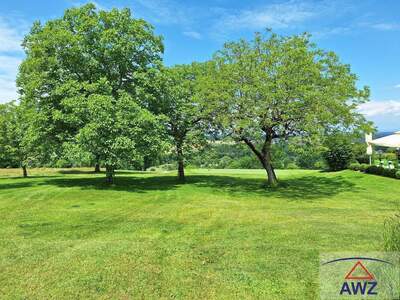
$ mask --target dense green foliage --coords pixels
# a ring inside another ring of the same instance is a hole
[[[15,107],[13,103],[7,104],[0,104],[0,167],[7,167],[5,166],[14,167],[19,167],[19,161],[15,154],[15,145],[13,148],[13,145],[19,144],[17,140],[14,141],[17,135],[15,131],[15,127],[17,122],[15,114]]]
[[[349,165],[349,169],[356,171],[359,171],[364,172],[368,174],[372,174],[387,177],[393,178],[400,179],[400,169],[396,168],[388,168],[380,166],[375,165],[361,164],[357,163],[353,163]]]
[[[326,138],[326,142],[325,144],[327,148],[323,155],[328,165],[330,171],[337,171],[346,169],[354,158],[354,154],[353,149],[351,144],[351,140],[349,136],[343,134],[339,134],[335,133],[336,134],[331,135]]]
[[[80,129],[76,137],[79,144],[86,150],[97,155],[97,159],[106,167],[108,180],[111,182],[116,168],[127,162],[140,160],[143,155],[149,156],[155,153],[160,149],[163,138],[163,129],[157,119],[148,111],[142,108],[127,94],[121,94],[118,98],[105,95],[92,95],[88,97],[84,112],[87,116],[89,121]]]
[[[366,125],[363,117],[356,111],[357,105],[368,100],[369,92],[367,86],[360,90],[356,86],[357,78],[348,65],[342,64],[334,53],[320,50],[311,42],[307,34],[286,37],[273,34],[263,34],[257,33],[252,41],[241,40],[237,42],[226,43],[221,51],[217,52],[209,65],[209,71],[201,86],[205,103],[213,117],[215,125],[236,141],[245,143],[260,161],[262,167],[266,170],[269,184],[274,185],[277,181],[272,163],[271,146],[274,140],[284,140],[292,136],[297,136],[310,139],[321,134],[331,128],[342,128],[351,130]]]
[[[149,118],[145,111],[141,117],[142,111],[136,107],[150,92],[148,86],[149,75],[161,67],[161,56],[163,49],[161,38],[154,35],[152,26],[143,20],[132,18],[129,9],[113,9],[109,11],[97,10],[93,4],[88,4],[81,7],[66,10],[62,18],[51,20],[42,25],[36,22],[22,44],[27,56],[20,67],[17,83],[20,90],[22,103],[33,107],[35,111],[33,118],[40,121],[35,129],[45,136],[46,151],[50,156],[62,158],[63,145],[82,141],[82,148],[90,152],[94,159],[113,170],[116,166],[117,162],[126,158],[128,154],[136,153],[128,159],[138,158],[139,148],[133,149],[138,144],[158,144],[159,135],[146,134],[145,128],[140,129],[142,135],[136,134],[134,143],[132,138],[126,138],[133,132],[125,132],[122,128],[128,128],[136,120],[126,120],[130,117],[140,119]],[[125,116],[120,110],[132,106]],[[128,105],[125,99],[130,99]]]
[[[259,161],[245,144],[240,144],[232,142],[215,142],[209,144],[205,147],[193,153],[187,161],[192,166],[203,168],[232,169],[259,169],[260,165]],[[290,139],[286,143],[275,143],[271,145],[272,157],[272,162],[275,168],[280,169],[295,169],[299,168],[306,169],[325,169],[325,163],[322,154],[322,150],[312,145],[301,144],[294,139]]]
[[[190,65],[179,65],[165,69],[156,79],[155,89],[159,88],[153,99],[149,101],[149,106],[152,111],[166,117],[164,124],[173,146],[173,150],[178,166],[178,178],[184,182],[184,163],[192,153],[206,142],[206,118],[202,111],[202,106],[196,97],[196,87],[198,78],[204,71],[203,65],[194,63]]]
[[[105,185],[102,175],[85,174],[84,170],[31,170],[32,179],[0,177],[0,233],[0,294],[2,299],[45,299],[50,297],[58,299],[160,299],[173,297],[183,299],[318,299],[318,261],[320,252],[339,252],[345,249],[364,252],[382,251],[384,243],[383,235],[384,221],[398,209],[400,181],[348,171],[331,173],[299,170],[277,171],[282,187],[266,189],[262,170],[187,170],[186,184],[179,184],[175,177],[175,171],[154,173],[120,172],[114,186]],[[15,170],[0,170],[1,175],[18,174]]]
[[[27,177],[27,169],[28,165],[39,164],[41,159],[40,154],[44,152],[45,145],[42,133],[36,130],[35,126],[40,120],[33,121],[34,111],[26,106],[21,105],[17,105],[13,102],[5,104],[0,104],[0,167],[13,167],[20,166],[23,170],[23,176]]]
[[[369,174],[373,174],[387,177],[396,178],[397,178],[397,174],[398,170],[394,169],[390,169],[378,166],[375,166],[373,165],[366,168],[365,172]]]
[[[357,162],[353,163],[351,163],[348,168],[351,170],[365,172],[367,168],[371,167],[370,166],[369,164],[361,164]]]
[[[321,158],[326,134],[333,131],[354,132],[361,128],[369,128],[364,119],[356,110],[358,104],[368,101],[369,91],[367,87],[357,89],[357,76],[334,53],[321,50],[311,42],[309,34],[280,36],[270,32],[257,33],[252,41],[227,42],[208,62],[165,67],[162,61],[163,45],[161,36],[155,35],[152,25],[141,19],[133,18],[129,9],[114,9],[107,11],[96,8],[93,3],[65,10],[64,16],[41,23],[36,21],[22,43],[26,56],[20,67],[17,82],[20,94],[19,105],[10,104],[1,108],[2,129],[5,137],[0,139],[0,166],[21,166],[26,174],[26,166],[94,166],[98,173],[101,166],[106,168],[107,182],[113,182],[114,170],[119,168],[140,169],[177,162],[178,178],[184,181],[184,165],[230,168],[265,168],[270,186],[278,184],[274,168],[323,168],[325,164]],[[334,170],[347,166],[343,152],[339,157],[332,150],[329,161],[336,159]],[[356,158],[362,161],[363,155],[359,146]],[[238,147],[231,147],[230,142],[239,142]],[[244,145],[251,151],[244,151]]]

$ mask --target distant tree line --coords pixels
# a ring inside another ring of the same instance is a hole
[[[146,168],[174,156],[177,166],[179,179],[183,181],[187,162],[207,167],[212,166],[212,153],[218,153],[224,147],[235,155],[220,157],[229,166],[235,166],[235,156],[249,168],[258,165],[266,170],[268,183],[274,186],[277,182],[275,167],[289,167],[286,154],[296,156],[295,164],[301,167],[318,167],[318,156],[314,156],[325,137],[335,131],[354,132],[371,127],[355,109],[369,99],[369,88],[357,89],[357,78],[348,65],[342,63],[334,53],[320,50],[311,42],[309,35],[279,36],[269,31],[256,33],[252,41],[241,40],[227,43],[208,62],[168,67],[163,65],[162,57],[164,49],[162,37],[155,35],[153,26],[144,20],[133,18],[129,9],[98,10],[92,3],[83,6],[66,10],[63,17],[42,24],[36,21],[22,43],[26,56],[20,67],[17,82],[20,99],[0,106],[0,163],[2,167],[22,167],[24,176],[28,176],[27,166],[92,165],[98,172],[100,166],[105,168],[107,181],[113,183],[116,168]],[[209,141],[230,141],[218,144]],[[254,155],[250,158],[244,147]]]

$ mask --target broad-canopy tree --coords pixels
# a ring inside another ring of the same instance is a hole
[[[17,80],[22,103],[28,102],[36,109],[36,117],[41,119],[41,126],[39,130],[47,134],[47,148],[60,155],[62,143],[74,141],[81,127],[87,123],[88,118],[74,120],[68,113],[64,104],[73,101],[81,101],[83,97],[77,97],[75,91],[73,99],[67,99],[71,93],[64,93],[65,90],[69,91],[75,83],[81,96],[88,97],[92,94],[102,94],[102,91],[96,91],[95,86],[102,86],[101,82],[105,81],[111,90],[110,97],[114,98],[113,103],[118,102],[120,92],[124,92],[136,99],[138,88],[141,94],[146,91],[141,87],[146,79],[147,72],[160,67],[163,48],[162,39],[154,34],[152,26],[143,20],[133,18],[129,9],[113,9],[109,11],[97,10],[94,4],[88,4],[81,7],[67,9],[61,18],[48,21],[43,25],[36,21],[23,42],[26,57],[21,65]],[[104,149],[92,149],[93,156],[99,159]],[[90,89],[84,87],[89,84]]]
[[[311,43],[309,34],[290,36],[279,36],[268,31],[266,34],[256,33],[253,41],[242,40],[225,44],[222,50],[216,53],[212,61],[209,74],[202,79],[202,92],[204,101],[208,106],[208,113],[212,115],[216,126],[239,142],[244,142],[257,157],[267,174],[269,185],[277,185],[277,178],[272,163],[271,146],[275,139],[285,139],[292,136],[307,137],[324,132],[330,128],[339,128],[348,129],[364,123],[363,117],[356,112],[357,105],[368,100],[370,90],[366,87],[358,89],[356,85],[357,76],[351,72],[349,65],[343,64],[335,53],[321,50]]]
[[[165,139],[162,124],[159,119],[147,110],[140,107],[128,93],[124,92],[117,96],[117,102],[115,96],[104,94],[91,94],[87,99],[87,103],[83,109],[89,120],[79,131],[76,137],[78,144],[87,151],[97,153],[99,161],[106,167],[106,177],[108,183],[113,183],[114,173],[117,166],[123,163],[141,159],[144,155],[150,155],[158,152],[163,145]]]
[[[202,113],[202,104],[198,100],[197,94],[198,77],[204,75],[204,66],[199,63],[194,63],[189,65],[177,65],[172,67],[166,68],[155,77],[157,82],[154,86],[157,91],[154,95],[153,99],[148,101],[150,105],[150,109],[155,113],[165,116],[165,127],[174,147],[178,168],[178,178],[181,182],[185,180],[184,164],[186,158],[194,149],[202,146],[205,141],[205,117]]]

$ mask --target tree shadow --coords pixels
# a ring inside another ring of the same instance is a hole
[[[104,171],[96,172],[93,170],[88,170],[70,169],[64,169],[57,171],[58,174],[69,175],[76,175],[95,174],[105,174],[106,172]],[[116,172],[117,176],[119,174],[142,174],[146,173],[145,171],[129,170],[117,170]]]
[[[97,173],[92,170],[87,170],[69,169],[62,169],[57,171],[58,174],[62,174],[69,175],[69,174],[74,175],[78,175],[83,174],[81,175],[88,174],[103,174],[106,172],[102,171],[101,171]]]
[[[309,175],[286,179],[282,179],[278,187],[267,187],[265,179],[257,178],[246,178],[221,175],[194,175],[192,176],[187,176],[186,183],[198,188],[206,188],[211,189],[214,194],[222,193],[249,197],[253,196],[272,197],[293,200],[301,200],[305,201],[320,198],[332,197],[342,192],[351,191],[355,192],[359,190],[354,183],[339,175],[334,177],[315,176]],[[120,176],[115,178],[115,184],[111,185],[107,184],[103,177],[95,176],[97,177],[44,177],[44,180],[38,181],[29,181],[29,178],[22,181],[15,180],[15,182],[2,184],[2,179],[0,179],[0,189],[9,189],[45,185],[53,185],[64,188],[75,187],[86,190],[105,190],[124,191],[142,193],[175,189],[183,185],[175,176],[151,176],[147,177],[131,176]]]
[[[15,177],[16,178],[5,178],[6,179],[14,179],[12,183],[3,183],[4,178],[3,178],[0,179],[0,190],[9,190],[14,189],[31,187],[37,185],[37,182],[31,181],[32,182],[26,181],[20,181],[17,179],[21,179],[23,178],[19,178]]]
[[[354,183],[341,176],[331,177],[312,176],[308,175],[294,178],[282,179],[277,187],[269,187],[266,183],[265,179],[249,178],[243,178],[224,176],[198,176],[192,176],[189,180],[194,184],[198,186],[209,187],[215,189],[215,191],[221,191],[235,194],[264,196],[282,198],[293,200],[310,200],[323,197],[331,197],[343,192],[350,191],[357,191],[359,190]]]
[[[147,177],[125,176],[115,177],[114,184],[111,185],[107,183],[104,177],[82,177],[70,178],[66,177],[50,179],[44,181],[43,184],[48,185],[55,185],[61,187],[78,187],[82,189],[108,190],[121,191],[136,192],[159,191],[173,189],[177,187],[180,183],[172,176],[153,176]]]

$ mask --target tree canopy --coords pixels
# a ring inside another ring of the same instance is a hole
[[[0,104],[0,163],[10,166],[23,168],[23,177],[28,177],[27,166],[40,159],[40,153],[44,153],[43,143],[41,132],[38,132],[34,126],[35,122],[29,122],[26,120],[32,120],[34,112],[32,109],[21,105],[17,105],[15,101],[5,104]]]
[[[21,96],[21,101],[34,107],[36,115],[34,117],[41,120],[36,130],[45,133],[47,137],[46,141],[49,151],[60,155],[62,143],[78,140],[76,135],[82,136],[82,130],[93,124],[94,120],[101,122],[99,118],[104,117],[103,122],[108,123],[107,119],[118,115],[116,111],[121,108],[119,102],[129,98],[134,110],[138,110],[133,102],[140,103],[140,99],[146,92],[147,73],[160,67],[163,48],[161,37],[154,35],[152,26],[143,20],[133,18],[129,9],[113,9],[109,11],[98,10],[92,3],[81,7],[68,9],[62,18],[51,20],[42,25],[36,22],[22,43],[27,57],[20,66],[17,82]],[[94,143],[89,148],[96,159],[104,158],[104,144]],[[107,125],[117,127],[122,125],[115,122],[127,122],[120,117]],[[106,110],[104,114],[99,108],[95,116],[93,100]],[[137,139],[145,136],[137,135]],[[125,96],[121,97],[122,92]]]
[[[206,117],[203,113],[202,109],[203,105],[197,96],[197,92],[198,78],[204,75],[205,68],[203,64],[195,63],[189,65],[178,65],[168,68],[164,68],[157,78],[157,92],[151,101],[149,101],[150,109],[157,114],[165,116],[165,127],[173,145],[178,165],[178,178],[183,182],[185,177],[184,172],[184,162],[188,155],[195,149],[200,147],[204,144],[205,140]]]
[[[148,111],[140,107],[127,93],[123,93],[118,97],[118,101],[114,102],[115,98],[109,95],[103,95],[95,94],[89,96],[84,110],[89,120],[79,131],[76,139],[81,144],[83,149],[97,154],[100,161],[106,168],[108,182],[112,183],[115,168],[123,162],[128,161],[138,160],[144,155],[149,155],[157,151],[161,148],[163,141],[163,129],[158,119]]]
[[[233,140],[247,146],[255,155],[240,163],[253,167],[257,160],[266,171],[269,185],[277,184],[274,163],[298,146],[303,147],[299,154],[301,164],[315,166],[318,162],[304,146],[317,148],[320,154],[323,137],[330,136],[332,132],[352,132],[361,128],[370,130],[370,125],[356,109],[369,98],[369,88],[357,88],[357,78],[348,65],[341,62],[335,53],[319,49],[311,40],[308,34],[280,36],[269,31],[255,34],[254,39],[227,43],[207,62],[165,67],[162,60],[163,50],[162,38],[154,33],[154,27],[142,19],[134,18],[129,9],[113,9],[108,11],[97,9],[93,3],[66,10],[63,16],[43,23],[35,22],[22,43],[26,56],[20,67],[17,82],[20,95],[19,104],[12,103],[0,106],[0,121],[2,136],[0,140],[0,162],[22,166],[25,174],[30,161],[37,160],[39,165],[51,164],[68,156],[89,160],[99,169],[100,164],[106,168],[108,181],[113,182],[114,169],[141,161],[145,170],[150,160],[154,161],[166,153],[173,153],[178,167],[178,179],[185,180],[184,166],[193,150],[199,151],[207,141],[229,137],[228,145]],[[225,165],[231,164],[233,158],[225,156]],[[243,154],[241,146],[232,152]],[[291,146],[286,142],[292,138]]]
[[[364,124],[364,118],[356,112],[357,105],[368,100],[369,91],[366,87],[360,90],[356,86],[357,76],[352,73],[349,66],[340,62],[334,53],[321,50],[311,43],[307,34],[286,37],[267,32],[266,34],[257,33],[252,41],[242,40],[225,44],[223,49],[214,55],[209,74],[202,81],[203,97],[207,100],[209,113],[213,115],[215,124],[238,142],[245,142],[257,157],[267,173],[269,184],[276,185],[277,179],[271,161],[271,143],[277,139],[284,139],[291,136],[309,136],[323,132],[332,128],[350,128]]]

